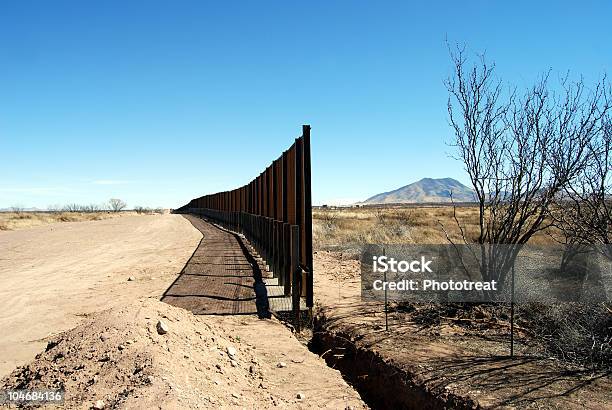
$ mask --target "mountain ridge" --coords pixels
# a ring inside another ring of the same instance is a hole
[[[457,202],[473,202],[475,198],[473,190],[454,179],[449,177],[445,178],[424,178],[420,180],[391,191],[379,193],[360,203],[363,204],[418,203],[445,202],[451,202],[451,191],[452,193],[452,201]]]

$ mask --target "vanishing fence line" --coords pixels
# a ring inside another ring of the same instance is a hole
[[[299,324],[300,297],[304,297],[308,308],[313,307],[313,272],[310,134],[310,125],[303,125],[301,136],[257,177],[242,187],[229,191],[221,192],[193,199],[187,204],[179,208],[174,212],[199,214],[229,229],[243,234],[262,258],[278,280],[286,296],[292,296],[292,307]]]

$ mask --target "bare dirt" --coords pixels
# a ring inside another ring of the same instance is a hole
[[[186,310],[168,305],[155,299],[144,299],[129,305],[97,314],[90,320],[74,329],[50,339],[45,350],[31,363],[18,369],[3,381],[5,387],[32,389],[46,387],[66,390],[66,408],[90,408],[100,399],[107,408],[162,408],[166,409],[201,408],[268,408],[278,406],[296,408],[363,408],[362,403],[357,393],[343,381],[338,372],[327,367],[322,359],[310,352],[294,338],[289,330],[276,320],[260,320],[252,316],[195,316]],[[160,319],[167,325],[168,333],[159,334],[155,326]]]
[[[200,233],[179,214],[125,217],[101,221],[53,224],[20,231],[0,233],[0,338],[1,388],[63,388],[66,392],[66,408],[90,408],[100,400],[106,408],[264,408],[280,406],[294,408],[365,408],[358,393],[345,382],[339,372],[326,366],[325,361],[309,351],[292,333],[290,329],[275,319],[261,320],[253,315],[219,316],[196,316],[185,310],[160,302],[159,298],[175,279],[201,239]],[[163,320],[170,330],[160,335],[156,328],[158,320]],[[235,355],[228,354],[228,346],[236,349]]]
[[[97,221],[55,223],[24,230],[0,233],[0,330],[0,376],[4,376],[18,365],[30,360],[46,345],[46,338],[80,324],[91,313],[133,301],[138,297],[161,294],[172,282],[202,236],[183,217],[176,215],[148,215],[144,216],[128,216]]]
[[[366,408],[359,394],[374,408],[609,408],[610,377],[604,373],[569,367],[553,359],[523,356],[510,360],[495,337],[477,337],[452,323],[434,328],[418,326],[412,314],[395,309],[388,316],[390,330],[386,332],[383,305],[360,301],[360,271],[356,253],[318,251],[315,255],[315,311],[313,348],[321,353],[322,359],[308,350],[285,325],[275,319],[261,320],[253,315],[215,316],[194,315],[185,310],[159,301],[200,242],[201,234],[179,215],[129,216],[101,221],[53,224],[15,232],[0,232],[0,341],[1,388],[65,388],[67,408],[91,408],[97,401],[107,408],[268,408],[276,406],[294,408]],[[168,326],[168,333],[160,334],[155,325],[161,320]],[[341,370],[358,392],[344,381],[340,373],[325,364]]]
[[[604,371],[594,371],[568,366],[554,359],[524,355],[512,359],[508,357],[507,344],[499,344],[497,326],[488,326],[496,330],[490,334],[481,330],[475,335],[458,326],[450,325],[433,329],[416,324],[409,312],[392,311],[388,317],[389,331],[385,330],[384,304],[380,303],[365,303],[360,300],[360,266],[356,256],[336,252],[320,251],[315,254],[315,294],[318,311],[315,321],[313,345],[331,365],[340,368],[371,406],[383,408],[524,408],[608,409],[612,404],[609,395],[612,385],[609,374]]]

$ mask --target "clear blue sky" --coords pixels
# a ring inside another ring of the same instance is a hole
[[[351,1],[294,2],[250,1],[222,2],[189,1],[0,1],[0,208],[15,205],[38,207],[69,202],[96,203],[118,196],[132,205],[175,207],[199,195],[239,187],[256,175],[300,134],[302,124],[312,124],[313,203],[362,200],[379,192],[394,189],[424,177],[453,177],[466,182],[461,164],[449,158],[451,131],[447,124],[445,78],[451,69],[444,39],[467,44],[472,51],[483,51],[498,64],[498,74],[508,81],[524,86],[550,67],[555,73],[568,71],[591,81],[610,69],[612,62],[612,2],[516,1],[381,2]]]

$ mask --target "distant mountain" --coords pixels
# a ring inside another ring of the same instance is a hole
[[[475,198],[473,190],[454,179],[450,178],[434,179],[428,177],[414,183],[407,185],[396,190],[375,195],[361,203],[365,204],[414,203],[451,202],[451,191],[453,202],[474,202]]]

